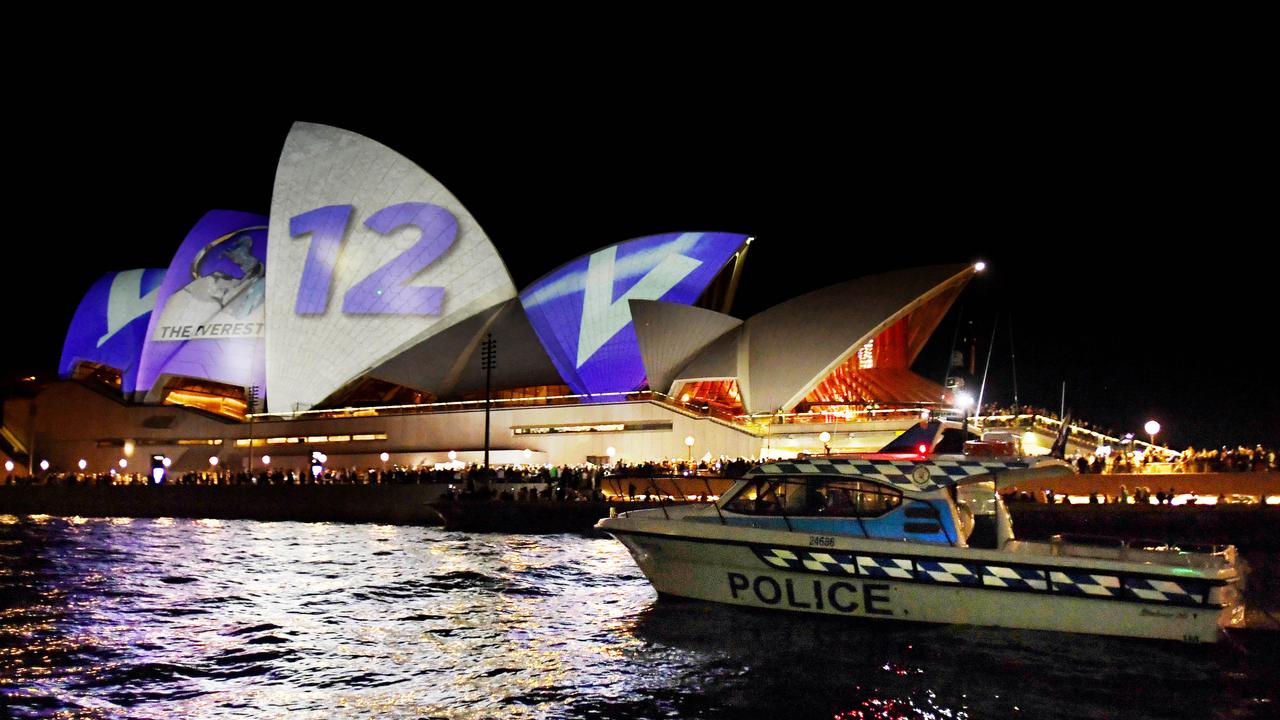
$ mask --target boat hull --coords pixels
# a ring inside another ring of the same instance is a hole
[[[622,541],[656,590],[661,594],[765,609],[930,623],[960,624],[1160,639],[1196,643],[1216,643],[1221,627],[1238,623],[1242,609],[1239,604],[1185,606],[1160,602],[1128,601],[1114,597],[1075,596],[1052,591],[1051,581],[1045,591],[1012,592],[1008,586],[962,585],[946,581],[923,582],[919,564],[913,573],[908,561],[883,562],[884,568],[816,562],[811,558],[831,558],[830,554],[816,554],[798,548],[780,549],[754,543],[606,529]],[[793,565],[797,567],[777,567],[769,563]],[[872,575],[865,569],[890,574]],[[779,556],[801,559],[780,560]]]

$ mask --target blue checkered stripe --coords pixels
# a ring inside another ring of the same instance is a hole
[[[806,571],[848,576],[862,575],[870,577],[880,577],[913,580],[913,564],[911,560],[860,555],[844,552],[831,552],[796,550],[762,547],[754,548],[758,557],[770,566],[787,570]]]
[[[982,565],[978,566],[982,576],[982,584],[987,587],[1042,591],[1047,589],[1047,583],[1044,571],[1030,568]]]
[[[1116,576],[1089,573],[1085,571],[1055,571],[1050,571],[1050,578],[1055,592],[1067,594],[1096,597],[1120,597],[1122,594],[1120,578]]]
[[[870,577],[878,577],[900,579],[913,579],[913,560],[907,559],[866,556],[858,555],[857,560],[857,565],[861,574]]]
[[[766,563],[776,568],[804,571],[810,571],[841,575],[853,576],[857,574],[857,566],[852,555],[848,553],[790,550],[775,548],[754,548],[757,555]]]
[[[815,458],[806,460],[773,463],[760,466],[751,474],[780,475],[847,475],[863,477],[921,490],[931,490],[948,485],[959,479],[1030,467],[1026,461],[965,460],[912,461],[908,460],[828,458]],[[928,468],[928,478],[922,482],[912,476],[918,467]]]
[[[857,576],[1020,591],[1048,591],[1050,581],[1056,593],[1089,597],[1134,600],[1184,605],[1201,605],[1208,585],[1198,581],[1125,577],[1078,570],[1057,570],[984,564],[936,559],[912,559],[865,555],[847,552],[757,547],[753,547],[755,554],[770,567],[786,570],[844,576]]]
[[[972,564],[952,561],[920,560],[917,564],[917,578],[924,581],[947,584],[976,585],[982,584],[980,567]]]
[[[1200,605],[1208,587],[1205,583],[1174,580],[1125,577],[1123,583],[1125,594],[1131,597],[1142,600],[1175,604]]]

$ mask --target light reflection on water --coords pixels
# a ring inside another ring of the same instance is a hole
[[[659,602],[620,544],[611,540],[568,536],[467,535],[420,527],[227,521],[0,518],[0,710],[19,716],[167,718],[184,717],[704,717],[976,718],[997,715],[1036,717],[1271,717],[1280,663],[1266,633],[1245,636],[1246,647],[1200,648],[1043,633],[887,624],[753,612],[693,602]]]

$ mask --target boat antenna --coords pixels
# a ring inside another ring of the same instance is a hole
[[[1016,370],[1016,354],[1014,341],[1013,324],[1013,314],[1011,309],[1009,316],[1009,325],[1010,351],[1012,372],[1013,394],[1014,415],[1018,414],[1019,403]]]
[[[998,313],[992,326],[993,327],[988,352],[984,366],[984,371],[977,401],[975,408],[975,418],[981,416],[981,408],[991,360],[998,323]]]

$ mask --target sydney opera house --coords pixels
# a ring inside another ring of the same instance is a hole
[[[89,288],[68,329],[57,381],[44,385],[36,396],[6,402],[2,434],[10,456],[48,461],[51,472],[101,472],[120,466],[139,469],[152,455],[170,458],[176,469],[242,468],[266,462],[298,467],[317,449],[335,466],[417,465],[478,460],[484,444],[486,396],[493,401],[489,437],[495,463],[579,463],[677,458],[783,456],[828,445],[834,450],[874,450],[950,399],[946,389],[909,368],[974,272],[972,265],[934,266],[863,277],[802,295],[745,319],[728,315],[753,238],[726,232],[673,232],[621,241],[564,264],[522,289],[516,287],[497,249],[474,218],[447,189],[408,159],[369,139],[334,127],[301,123],[294,125],[281,152],[269,215],[213,210],[195,224],[166,268],[111,272]]]

